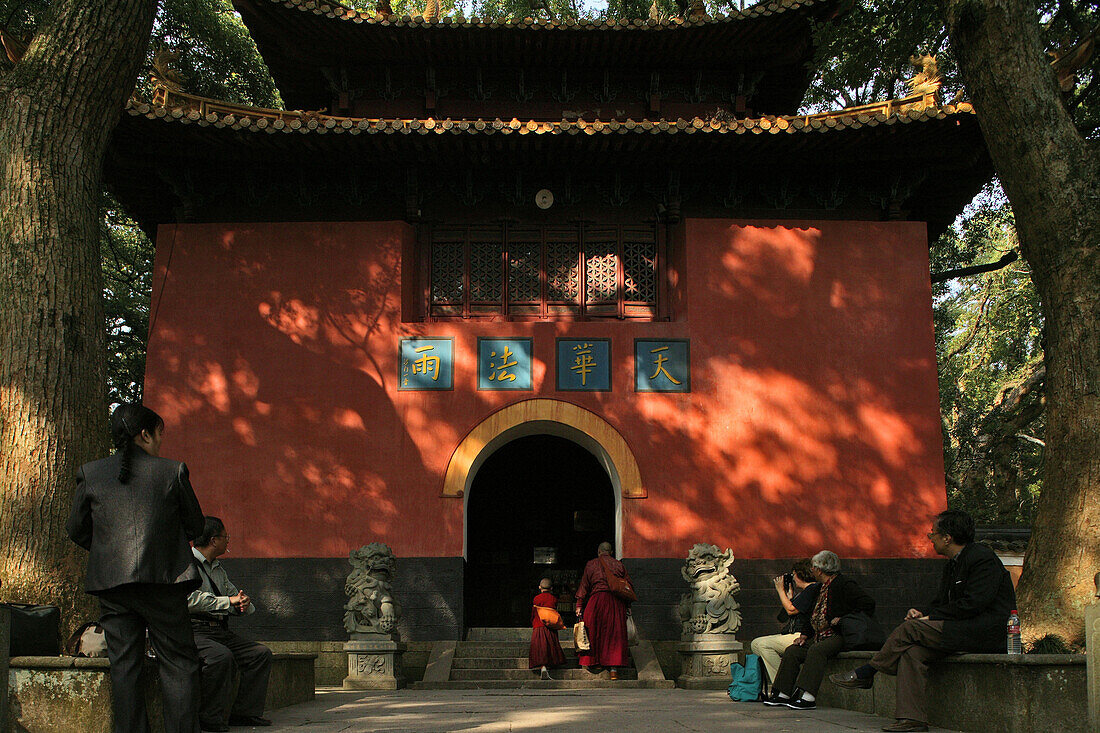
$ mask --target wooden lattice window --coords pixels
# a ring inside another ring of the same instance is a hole
[[[600,318],[655,319],[658,315],[659,267],[657,232],[655,226],[628,226],[595,227],[582,225],[559,227],[528,227],[504,224],[490,227],[433,228],[426,233],[425,254],[429,261],[428,312],[431,317]]]

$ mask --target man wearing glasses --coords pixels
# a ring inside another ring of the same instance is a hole
[[[947,558],[936,597],[927,605],[909,610],[904,621],[896,628],[870,662],[848,673],[830,675],[830,682],[846,688],[871,689],[876,672],[897,675],[896,722],[883,731],[928,731],[926,690],[929,663],[955,652],[1004,653],[1006,642],[1005,629],[1009,615],[1016,607],[1015,593],[1010,576],[992,549],[974,542],[975,526],[973,519],[963,511],[949,510],[937,515],[928,537],[937,553]]]
[[[272,655],[268,647],[246,640],[229,630],[228,616],[250,614],[256,611],[249,596],[232,583],[217,558],[226,553],[230,537],[222,521],[218,517],[206,516],[203,533],[194,540],[193,556],[203,584],[188,597],[188,606],[195,640],[201,660],[201,696],[200,723],[203,731],[229,731],[229,725],[270,726],[272,721],[262,717],[267,691]],[[240,678],[236,698],[232,699],[234,671],[239,671]]]

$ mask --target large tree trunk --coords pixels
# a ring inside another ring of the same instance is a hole
[[[85,554],[69,541],[63,529],[73,495],[75,467],[105,454],[105,330],[98,234],[98,207],[104,151],[143,58],[154,15],[154,0],[68,0],[55,4],[54,14],[39,30],[23,58],[0,81],[0,575],[5,599],[60,604],[65,627],[81,621],[90,607],[82,591]]]
[[[955,53],[997,171],[1014,210],[1020,241],[1043,306],[1046,365],[1046,445],[1043,489],[1019,588],[1019,601],[1028,639],[1055,632],[1070,642],[1081,643],[1084,637],[1083,610],[1092,599],[1092,576],[1100,567],[1100,160],[1082,138],[1062,104],[1054,74],[1043,54],[1035,5],[1023,0],[943,0]]]

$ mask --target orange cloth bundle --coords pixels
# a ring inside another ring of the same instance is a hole
[[[549,628],[553,630],[563,629],[565,625],[560,614],[556,609],[539,606],[534,607],[541,621]]]

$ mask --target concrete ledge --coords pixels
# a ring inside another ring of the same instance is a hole
[[[2,730],[25,730],[37,733],[108,733],[112,729],[110,665],[106,658],[39,657],[16,657],[11,659],[8,674],[8,716]],[[309,701],[314,698],[314,667],[316,655],[309,653],[274,653],[266,706],[269,710]],[[153,731],[163,731],[158,676],[154,662],[150,659],[145,668],[145,694]]]
[[[315,655],[315,682],[317,686],[341,686],[343,678],[347,675],[347,655],[344,649],[344,641],[264,641],[259,642],[269,647],[274,654],[289,653],[305,653]]]
[[[1084,733],[1088,730],[1086,700],[1086,655],[1040,655],[962,654],[949,657],[932,664],[929,679],[928,696],[930,724],[959,731],[1019,733]],[[863,712],[894,719],[897,678],[879,673],[871,690],[850,690],[834,686],[826,679],[817,695],[820,705]],[[829,663],[827,674],[849,671],[871,659],[872,652],[845,652]]]

